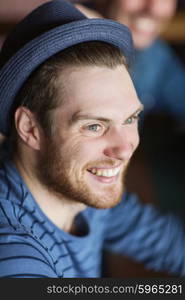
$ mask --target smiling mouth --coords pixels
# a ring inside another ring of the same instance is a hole
[[[110,168],[96,168],[94,167],[90,169],[88,169],[88,172],[92,173],[92,174],[97,176],[100,177],[107,177],[109,178],[117,176],[119,174],[121,167],[119,166],[120,167]]]
[[[136,19],[133,23],[133,29],[135,29],[137,31],[142,32],[146,34],[151,34],[155,32],[156,30],[156,23],[155,21],[145,17],[143,17]]]

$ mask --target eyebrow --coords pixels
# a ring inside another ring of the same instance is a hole
[[[72,116],[71,123],[74,123],[80,120],[97,120],[102,121],[108,123],[112,122],[111,121],[110,119],[95,115],[87,114],[81,114],[78,112],[76,113]],[[140,106],[136,111],[126,118],[127,119],[132,117],[133,116],[134,116],[144,110],[144,106],[142,105],[140,105]]]
[[[127,118],[127,119],[132,117],[140,113],[144,110],[144,106],[141,104],[139,108],[132,114]]]

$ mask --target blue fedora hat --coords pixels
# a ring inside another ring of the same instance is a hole
[[[17,94],[32,72],[42,63],[55,54],[69,47],[83,42],[92,41],[103,41],[114,45],[121,49],[126,58],[128,65],[131,64],[133,56],[133,44],[131,34],[127,27],[114,21],[103,19],[89,19],[85,16],[69,2],[62,0],[53,0],[42,5],[35,10],[16,26],[13,32],[5,42],[0,53],[0,132],[9,136],[11,111]]]

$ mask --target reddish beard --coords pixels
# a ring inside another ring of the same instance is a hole
[[[104,165],[109,166],[115,166],[115,162],[110,160],[104,161],[96,161],[92,163],[88,163],[85,167],[83,167],[80,176],[79,173],[75,174],[75,171],[72,167],[72,162],[79,158],[76,157],[76,152],[72,155],[67,156],[66,151],[62,151],[62,147],[61,147],[50,140],[47,140],[43,148],[42,153],[38,156],[37,172],[37,176],[39,180],[50,192],[55,194],[62,199],[64,198],[70,201],[74,201],[86,204],[87,206],[91,206],[95,208],[109,208],[114,206],[120,202],[124,189],[124,180],[127,167],[126,166],[119,179],[119,183],[107,186],[101,189],[100,194],[97,190],[93,191],[85,180],[86,173],[89,165],[100,166]]]

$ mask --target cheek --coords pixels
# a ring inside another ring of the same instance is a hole
[[[95,139],[85,139],[82,143],[82,140],[79,146],[79,153],[80,157],[84,160],[89,161],[96,159],[101,155],[103,146],[102,142],[98,139],[94,138]]]
[[[82,146],[81,143],[69,141],[70,142],[65,143],[61,148],[61,154],[65,156],[67,160],[78,160],[81,155],[82,150]]]
[[[138,146],[140,141],[140,139],[139,134],[136,134],[135,139],[135,149],[134,149],[135,151]]]
[[[132,145],[133,149],[133,151],[135,151],[139,144],[140,138],[139,139],[138,127],[139,126],[135,125],[133,127],[131,126],[128,134],[129,134],[130,141]]]
[[[176,1],[172,0],[166,1],[157,0],[153,0],[152,12],[155,16],[163,19],[166,20],[170,19],[174,14],[175,12],[176,5]]]
[[[97,154],[100,153],[100,147],[98,142],[94,139],[90,139],[79,137],[81,138],[75,138],[73,141],[72,139],[66,143],[65,143],[64,147],[61,148],[61,152],[65,154],[66,160],[70,161],[71,165],[75,166],[78,165],[82,168],[85,165],[90,161],[97,159]]]
[[[146,0],[124,0],[126,1],[119,0],[120,4],[120,7],[122,4],[122,11],[126,12],[127,13],[136,13],[144,9],[144,8],[146,4]]]

